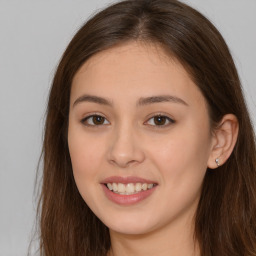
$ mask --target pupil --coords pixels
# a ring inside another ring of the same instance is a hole
[[[93,123],[96,124],[103,124],[104,122],[104,118],[100,116],[94,116],[93,119]]]
[[[158,116],[154,118],[154,121],[156,125],[164,125],[166,121],[166,117]]]

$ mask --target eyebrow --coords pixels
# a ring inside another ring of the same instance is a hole
[[[155,96],[143,98],[140,98],[137,104],[138,106],[142,106],[154,103],[168,102],[177,103],[184,104],[182,105],[188,106],[188,105],[185,101],[178,97],[169,95],[158,95],[160,96]]]
[[[139,106],[143,106],[156,103],[168,102],[175,103],[179,103],[183,105],[188,106],[188,105],[185,101],[178,97],[169,95],[158,95],[160,96],[143,97],[139,99],[136,105]],[[105,98],[97,96],[91,95],[82,95],[81,97],[77,98],[73,104],[73,107],[78,104],[84,102],[90,102],[108,106],[113,106],[113,103],[109,100]]]
[[[111,101],[105,98],[100,97],[91,95],[82,95],[81,97],[77,98],[73,104],[73,107],[78,104],[84,102],[90,102],[99,104],[104,105],[111,106],[113,105]]]

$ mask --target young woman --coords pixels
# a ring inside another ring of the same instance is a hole
[[[40,251],[42,256],[124,256],[128,255],[217,256],[256,256],[256,160],[255,137],[243,96],[237,72],[227,46],[218,31],[208,20],[195,10],[175,0],[128,0],[113,5],[95,15],[76,34],[65,51],[54,78],[48,104],[43,154],[44,160],[43,185],[39,206],[40,228]]]

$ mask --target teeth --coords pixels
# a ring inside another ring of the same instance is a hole
[[[148,184],[147,187],[149,189],[153,188],[153,184]]]
[[[130,193],[130,194],[135,192],[135,189],[134,184],[130,183],[126,185],[126,190],[125,188],[126,193]]]
[[[116,193],[124,195],[128,195],[135,194],[139,192],[149,190],[147,189],[152,189],[154,186],[154,184],[140,183],[133,184],[133,183],[124,184],[122,183],[108,183],[107,185],[108,189]]]
[[[112,185],[114,193],[115,192],[119,191],[118,190],[118,187],[116,183],[113,183]],[[110,185],[111,185],[111,184],[110,183]]]
[[[119,182],[117,186],[118,188],[118,192],[120,193],[124,193],[126,189],[124,184],[120,183]]]
[[[147,184],[145,182],[143,185],[142,183],[142,188],[144,191],[147,190]]]
[[[135,188],[136,191],[139,192],[141,191],[141,185],[142,187],[141,183],[136,183]]]
[[[109,189],[109,190],[113,190],[112,184],[108,183],[107,186]]]

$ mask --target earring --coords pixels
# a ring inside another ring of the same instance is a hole
[[[220,166],[219,158],[216,158],[215,161],[218,167]]]

